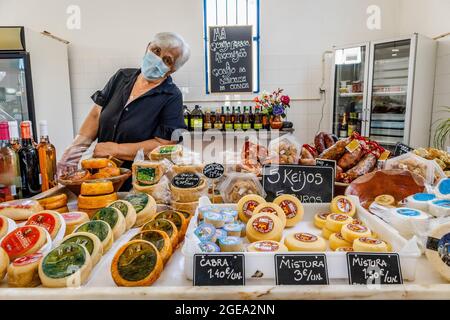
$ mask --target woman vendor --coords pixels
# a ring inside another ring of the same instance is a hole
[[[73,142],[64,152],[58,164],[58,173],[62,174],[76,170],[82,155],[97,138],[97,143],[94,150],[94,157],[105,157],[112,156],[118,159],[125,161],[123,167],[129,168],[138,150],[143,149],[146,154],[158,146],[176,143],[171,136],[176,129],[186,129],[184,121],[182,94],[178,87],[174,84],[170,75],[184,65],[191,55],[189,47],[182,37],[175,33],[165,32],[154,35],[154,40],[150,42],[142,61],[140,69],[121,69],[114,74],[103,89],[96,92],[91,97],[95,104],[86,118]],[[132,186],[128,180],[122,189],[127,190]]]

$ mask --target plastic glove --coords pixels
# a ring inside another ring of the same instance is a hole
[[[60,160],[57,165],[58,177],[72,172],[78,170],[78,164],[84,152],[89,148],[93,141],[93,140],[85,136],[81,135],[77,135],[70,146],[66,148]]]

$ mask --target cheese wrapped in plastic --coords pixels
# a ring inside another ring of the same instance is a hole
[[[223,199],[225,203],[237,203],[240,199],[246,195],[252,194],[261,195],[264,199],[265,195],[266,195],[262,186],[256,175],[251,173],[239,173],[236,172],[228,174],[226,178],[220,185],[218,188]]]

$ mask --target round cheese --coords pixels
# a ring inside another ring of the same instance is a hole
[[[450,282],[450,221],[439,226],[432,230],[427,239],[426,248],[425,254],[427,258],[436,271],[445,279]]]
[[[8,270],[8,287],[35,287],[41,284],[38,272],[38,267],[43,256],[43,253],[35,253],[16,259],[9,265]]]
[[[252,194],[248,195],[246,195],[239,200],[237,204],[238,212],[238,213],[240,220],[246,223],[252,216],[256,207],[261,204],[266,202],[264,198],[258,195]]]
[[[85,209],[91,209],[102,208],[107,206],[111,203],[117,200],[117,193],[112,193],[110,194],[94,196],[88,196],[80,195],[78,198],[78,207],[80,210]]]
[[[177,229],[178,233],[178,241],[180,242],[184,239],[185,233],[187,229],[187,222],[184,216],[184,215],[177,211],[171,210],[167,210],[160,212],[158,212],[154,219],[157,219],[161,218],[169,220],[173,222]]]
[[[75,229],[78,226],[88,221],[89,221],[89,217],[87,213],[83,212],[69,212],[61,214],[66,224],[65,236],[66,235],[71,234]]]
[[[109,224],[102,220],[94,220],[82,224],[75,229],[74,233],[81,232],[87,232],[93,234],[98,237],[102,244],[103,254],[105,254],[111,247],[114,241],[113,236],[112,230]]]
[[[450,178],[445,178],[440,180],[436,187],[436,190],[435,190],[437,197],[441,199],[445,199],[450,200]]]
[[[348,223],[351,223],[353,219],[349,215],[343,214],[339,214],[333,213],[335,214],[330,214],[327,218],[325,225],[325,228],[336,233],[341,231],[342,226]]]
[[[341,214],[345,214],[352,217],[356,212],[356,207],[350,198],[346,196],[336,196],[332,201],[330,205],[330,209],[332,213]]]
[[[224,225],[223,229],[227,234],[229,236],[233,236],[240,237],[242,233],[242,229],[244,226],[239,222],[233,222],[225,225]]]
[[[92,269],[92,263],[90,255],[85,247],[76,243],[66,243],[58,246],[48,253],[41,261],[39,265],[39,276],[42,282],[43,286],[56,288],[59,287],[78,287],[86,282]]]
[[[15,222],[11,219],[6,217],[7,216],[1,216],[0,214],[0,240],[7,234],[16,228],[16,226]]]
[[[42,199],[38,200],[39,203],[47,210],[55,210],[55,209],[63,207],[67,205],[67,199],[68,201],[67,195],[63,193],[64,194],[61,194]]]
[[[60,218],[59,213],[49,210],[45,210],[47,211],[42,211],[34,214],[30,216],[25,225],[36,225],[42,227],[48,231],[53,241],[54,240],[61,228],[62,223],[61,222],[63,219]]]
[[[65,213],[69,212],[69,210],[68,206],[64,206],[64,207],[53,209],[55,212],[61,213]]]
[[[429,213],[436,217],[443,217],[450,216],[450,200],[445,200],[439,199],[441,200],[434,200],[429,203]]]
[[[7,271],[10,261],[9,257],[7,253],[4,249],[0,247],[0,281],[2,281]]]
[[[194,231],[194,233],[201,242],[216,242],[217,239],[216,234],[216,229],[214,225],[204,222],[197,226],[197,227]]]
[[[194,215],[197,207],[198,207],[198,201],[185,203],[179,202],[174,202],[176,201],[172,202],[171,203],[171,207],[175,210],[179,211],[183,211],[187,212],[191,215]]]
[[[351,247],[352,245],[352,243],[344,239],[341,233],[334,233],[329,236],[329,245],[331,250],[335,251],[337,248],[342,247]]]
[[[93,158],[89,159],[85,159],[81,161],[81,167],[84,169],[100,169],[108,166],[111,165],[112,161],[106,158]]]
[[[382,206],[394,206],[395,204],[395,198],[391,195],[384,194],[386,195],[381,195],[376,197],[374,200],[376,203]]]
[[[198,245],[199,248],[201,252],[211,253],[220,252],[220,248],[216,243],[210,242],[200,242]]]
[[[263,213],[270,213],[275,215],[279,218],[282,223],[283,230],[286,226],[287,220],[285,212],[281,208],[281,207],[273,203],[269,203],[267,202],[259,205],[255,208],[254,213],[254,214]]]
[[[326,250],[326,241],[322,237],[307,233],[295,232],[297,233],[292,233],[286,236],[284,243],[289,250],[290,251],[305,251],[318,252],[322,252]]]
[[[262,240],[250,244],[247,248],[247,251],[252,252],[288,252],[288,248],[283,244],[279,242],[275,241],[267,240]]]
[[[83,182],[81,185],[80,194],[86,196],[92,196],[110,194],[114,192],[114,188],[112,182],[107,180],[104,181]]]
[[[222,228],[225,224],[225,217],[223,214],[214,212],[206,212],[204,215],[204,219],[205,223],[213,225],[216,228]]]
[[[111,272],[114,282],[119,286],[125,286],[129,287],[134,286],[149,286],[157,280],[163,270],[163,264],[162,259],[156,247],[150,242],[143,240],[134,240],[127,243],[120,248],[115,255],[112,261],[111,268]]]
[[[242,238],[233,236],[228,236],[219,240],[219,245],[222,253],[223,252],[242,252],[243,250],[243,245]]]
[[[285,214],[286,218],[286,227],[292,227],[296,225],[300,221],[303,219],[304,209],[299,199],[292,195],[282,195],[275,198],[273,202],[282,208]]]
[[[251,217],[247,223],[246,228],[246,236],[249,242],[254,242],[262,240],[269,240],[280,241],[282,237],[283,225],[280,219],[276,215],[269,213],[264,212],[255,214]]]
[[[336,232],[330,230],[325,227],[323,227],[322,230],[322,237],[328,240],[329,240],[330,236],[334,233]]]
[[[128,230],[132,228],[136,222],[137,216],[136,211],[129,201],[121,200],[117,200],[109,205],[109,207],[112,207],[118,209],[122,214],[125,219],[126,226],[126,230]]]
[[[92,262],[92,267],[94,267],[100,260],[103,254],[103,247],[101,242],[99,238],[95,235],[91,233],[87,232],[81,232],[81,231],[69,235],[63,239],[62,243],[76,243],[85,247],[89,254],[91,258]]]
[[[162,258],[163,264],[166,264],[170,257],[171,257],[173,248],[169,236],[165,232],[158,230],[146,230],[148,231],[143,231],[135,235],[130,241],[135,240],[144,240],[149,242],[153,244],[158,250]]]
[[[363,237],[356,239],[353,243],[353,250],[356,252],[388,252],[388,248],[386,242],[374,238],[368,237]]]
[[[47,241],[47,234],[44,228],[37,226],[30,225],[26,226],[19,227],[14,230],[8,234],[2,239],[1,246],[6,252],[9,256],[10,260],[14,260],[29,254],[35,253],[41,249],[45,245]]]
[[[169,220],[161,218],[160,218],[149,221],[141,228],[141,231],[152,230],[159,230],[164,232],[168,235],[172,245],[174,251],[177,247],[179,241],[178,238],[178,233],[177,228],[173,222]]]
[[[396,208],[389,211],[390,224],[400,232],[404,237],[409,238],[413,236],[415,228],[413,224],[426,224],[428,219],[429,219],[429,215],[420,210],[407,208]]]
[[[322,229],[325,225],[327,217],[327,216],[331,214],[332,213],[319,213],[314,216],[314,224],[317,228]]]
[[[17,221],[24,220],[28,219],[32,214],[43,210],[43,208],[38,201],[29,199],[22,199],[20,200],[16,200],[0,203],[0,215],[5,216],[9,218]]]
[[[350,244],[355,240],[358,238],[363,237],[371,237],[372,233],[367,227],[359,224],[349,223],[345,225],[344,225],[341,230],[342,237]]]
[[[136,221],[134,227],[140,227],[148,221],[152,219],[156,213],[157,205],[153,197],[144,193],[133,193],[127,195],[123,200],[130,202],[134,208],[137,214]]]
[[[177,202],[184,202],[186,203],[198,201],[199,198],[204,195],[207,195],[208,186],[205,180],[205,179],[200,178],[200,181],[197,187],[191,188],[182,188],[176,187],[172,182],[170,185],[170,189],[172,193],[172,199]]]
[[[115,240],[119,239],[121,235],[125,232],[126,226],[125,219],[122,214],[119,210],[113,207],[107,207],[97,211],[92,218],[93,221],[97,220],[101,220],[107,222],[110,226],[112,230],[113,234],[113,239]]]
[[[436,199],[436,196],[432,194],[422,193],[417,193],[406,198],[406,205],[407,207],[416,209],[421,210],[427,212],[429,211],[429,204],[431,201]]]

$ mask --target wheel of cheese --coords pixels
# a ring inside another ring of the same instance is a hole
[[[275,241],[267,240],[262,240],[250,244],[247,248],[247,251],[252,252],[287,252],[289,251],[287,247],[283,244],[279,242]]]
[[[156,148],[149,153],[148,157],[153,160],[161,160],[163,159],[174,160],[181,157],[183,149],[181,145],[163,145]]]
[[[78,198],[78,207],[80,210],[85,209],[89,209],[102,208],[107,206],[111,203],[117,200],[117,193],[112,193],[110,194],[94,196],[86,196],[80,195]]]
[[[186,225],[188,226],[193,216],[194,215],[189,212],[182,210],[174,210],[179,212],[185,217],[186,221]],[[194,213],[195,215],[195,212]]]
[[[322,237],[328,240],[329,240],[330,236],[334,233],[335,233],[335,232],[328,229],[324,226],[322,229]]]
[[[349,215],[343,214],[338,214],[334,213],[336,214],[330,214],[327,218],[325,225],[326,228],[331,231],[336,232],[340,232],[343,225],[348,224],[346,223],[351,223],[353,219]]]
[[[69,210],[68,206],[64,206],[64,207],[53,209],[53,211],[55,211],[59,213],[65,213],[69,212]]]
[[[325,225],[327,216],[331,214],[332,213],[319,213],[314,216],[314,224],[317,228],[322,229]]]
[[[353,248],[355,252],[388,252],[388,248],[386,242],[374,238],[368,237],[363,237],[356,239],[353,243]]]
[[[425,254],[427,258],[436,271],[444,278],[448,281],[450,281],[450,221],[439,226],[431,231],[427,239],[426,248]]]
[[[350,198],[346,196],[336,196],[332,201],[330,205],[330,209],[332,213],[341,214],[345,214],[349,216],[353,217],[356,212],[356,207]]]
[[[107,167],[99,169],[97,174],[99,174],[104,175],[108,177],[115,177],[121,175],[121,172],[120,168],[116,167]]]
[[[43,256],[43,253],[35,253],[16,259],[9,265],[7,273],[8,273],[8,287],[35,287],[41,284],[38,272],[38,267]]]
[[[206,212],[204,215],[204,219],[205,223],[213,225],[216,228],[220,228],[224,227],[226,220],[225,222],[225,217],[223,214],[215,212]]]
[[[5,217],[7,216],[1,216],[0,214],[0,240],[8,233],[16,228],[16,224],[12,219]]]
[[[81,161],[81,165],[83,169],[99,169],[109,166],[111,161],[109,159],[103,158],[92,158],[90,159],[86,159]]]
[[[36,213],[29,217],[25,225],[36,225],[42,227],[48,231],[53,241],[61,228],[61,219],[58,213],[54,211],[50,210],[46,210]]]
[[[292,227],[294,226],[303,219],[304,211],[303,207],[299,199],[292,195],[281,195],[274,199],[273,203],[281,207],[285,214],[286,218],[286,227]]]
[[[225,237],[220,239],[219,242],[219,246],[221,250],[221,252],[240,252],[244,251],[243,243],[242,238],[233,236],[227,236]]]
[[[62,244],[67,243],[75,243],[84,246],[87,250],[91,258],[92,262],[92,267],[94,267],[100,260],[103,254],[103,247],[101,242],[99,238],[95,235],[91,233],[87,232],[82,232],[80,231],[67,236],[63,239]]]
[[[450,200],[446,200],[439,199],[441,200],[434,200],[429,203],[429,213],[436,217],[443,217],[450,216]]]
[[[84,212],[74,211],[76,212],[69,212],[61,214],[64,220],[65,220],[66,226],[65,236],[69,235],[70,234],[74,231],[76,227],[90,220],[88,214]]]
[[[436,196],[432,194],[424,193],[417,193],[406,198],[406,205],[407,207],[416,209],[421,210],[427,212],[429,211],[429,204],[431,201],[436,199]]]
[[[158,219],[160,218],[169,220],[173,222],[177,229],[179,242],[181,242],[184,238],[187,228],[187,222],[184,216],[184,215],[177,211],[173,210],[166,210],[161,212],[157,213],[154,219]]]
[[[265,199],[259,195],[251,194],[250,195],[246,195],[240,199],[238,203],[237,204],[238,213],[240,220],[246,223],[252,216],[256,207],[263,203],[266,203]]]
[[[335,251],[337,248],[342,247],[350,247],[352,246],[352,242],[349,242],[344,239],[341,233],[334,233],[329,236],[329,245],[331,250]]]
[[[115,240],[119,239],[122,234],[126,231],[126,224],[125,219],[122,214],[119,210],[113,207],[107,207],[99,210],[94,214],[91,220],[95,221],[96,220],[101,220],[107,222],[110,226],[112,230],[113,234],[113,239]]]
[[[267,240],[280,241],[282,237],[283,229],[283,224],[278,216],[271,213],[264,212],[255,214],[251,217],[247,223],[246,228],[246,236],[250,243],[262,240]]]
[[[428,223],[428,219],[431,217],[426,213],[417,209],[405,208],[396,208],[389,211],[390,215],[390,223],[394,228],[398,230],[401,235],[406,238],[410,238],[414,235],[415,231],[414,225],[421,225],[425,227]],[[445,199],[440,201],[446,201]]]
[[[181,211],[189,212],[191,214],[189,215],[194,215],[196,210],[198,206],[198,201],[194,201],[196,202],[183,203],[179,202],[171,202],[171,206],[174,210]]]
[[[32,214],[43,210],[43,208],[38,201],[29,199],[23,199],[19,200],[16,200],[0,203],[0,215],[5,216],[11,219],[18,221],[23,220],[27,220]]]
[[[441,199],[445,199],[450,200],[450,178],[445,178],[440,180],[435,189],[437,197]]]
[[[166,171],[165,167],[162,162],[137,162],[132,165],[132,171],[134,184],[133,185],[137,191],[139,187],[145,188],[149,186],[156,185],[160,180]]]
[[[44,287],[50,287],[54,288],[63,287],[78,287],[84,284],[87,280],[92,269],[92,260],[86,248],[80,244],[74,243],[64,243],[55,248],[46,255],[44,257],[40,262],[38,272],[41,280]]]
[[[342,226],[341,233],[342,236],[347,242],[352,243],[357,239],[363,237],[371,237],[372,233],[370,229],[365,226],[360,224],[349,223]]]
[[[159,230],[164,232],[168,235],[172,245],[174,251],[177,247],[179,241],[178,238],[178,233],[177,228],[173,222],[169,220],[161,218],[157,218],[159,219],[154,219],[146,223],[141,229],[141,231],[154,230]]]
[[[135,235],[130,241],[135,240],[144,240],[149,242],[153,244],[158,250],[161,256],[164,266],[171,256],[173,251],[172,244],[169,237],[165,232],[158,230],[146,230],[148,231],[143,231]]]
[[[125,219],[126,225],[126,230],[128,230],[132,228],[136,222],[137,216],[136,211],[129,201],[121,200],[117,200],[109,205],[109,207],[112,207],[117,209],[121,212]]]
[[[286,236],[284,243],[289,250],[290,251],[303,251],[318,252],[322,252],[326,250],[326,241],[321,237],[309,233],[295,232]]]
[[[10,260],[14,260],[21,257],[34,253],[38,251],[46,244],[47,240],[47,234],[44,228],[37,226],[31,225],[16,228],[2,239],[1,246],[6,252],[9,256]]]
[[[81,185],[81,189],[80,194],[86,196],[92,196],[110,194],[114,192],[114,188],[112,182],[110,181],[98,181],[94,182],[83,182]]]
[[[394,206],[395,204],[395,198],[391,195],[384,194],[384,195],[377,196],[374,200],[376,203],[382,206]]]
[[[52,210],[63,207],[67,205],[67,201],[68,199],[66,194],[62,193],[57,195],[38,200],[39,203],[47,210]]]
[[[163,264],[161,256],[155,246],[150,242],[143,240],[134,240],[127,243],[120,248],[114,256],[111,266],[111,271],[112,277],[116,285],[129,287],[136,286],[149,286],[157,280],[163,270]]]
[[[287,220],[286,215],[282,208],[276,204],[267,202],[259,205],[255,208],[254,213],[254,214],[263,213],[271,213],[275,215],[279,218],[282,223],[283,229],[286,227]]]
[[[170,185],[170,189],[172,193],[172,197],[174,201],[181,202],[185,202],[185,203],[198,201],[199,198],[204,195],[207,195],[208,186],[205,180],[205,179],[200,178],[200,181],[197,187],[191,188],[180,188],[171,183]]]
[[[124,200],[130,202],[134,208],[136,212],[137,216],[136,221],[134,226],[138,228],[154,217],[156,213],[157,205],[153,197],[147,194],[143,193],[131,193],[124,198]]]
[[[86,222],[79,226],[75,229],[74,233],[81,232],[87,232],[96,235],[102,243],[103,253],[104,254],[110,249],[112,245],[114,240],[112,230],[109,224],[102,220],[95,220]]]
[[[9,257],[7,253],[4,249],[0,247],[0,281],[2,281],[7,271],[10,261]]]

